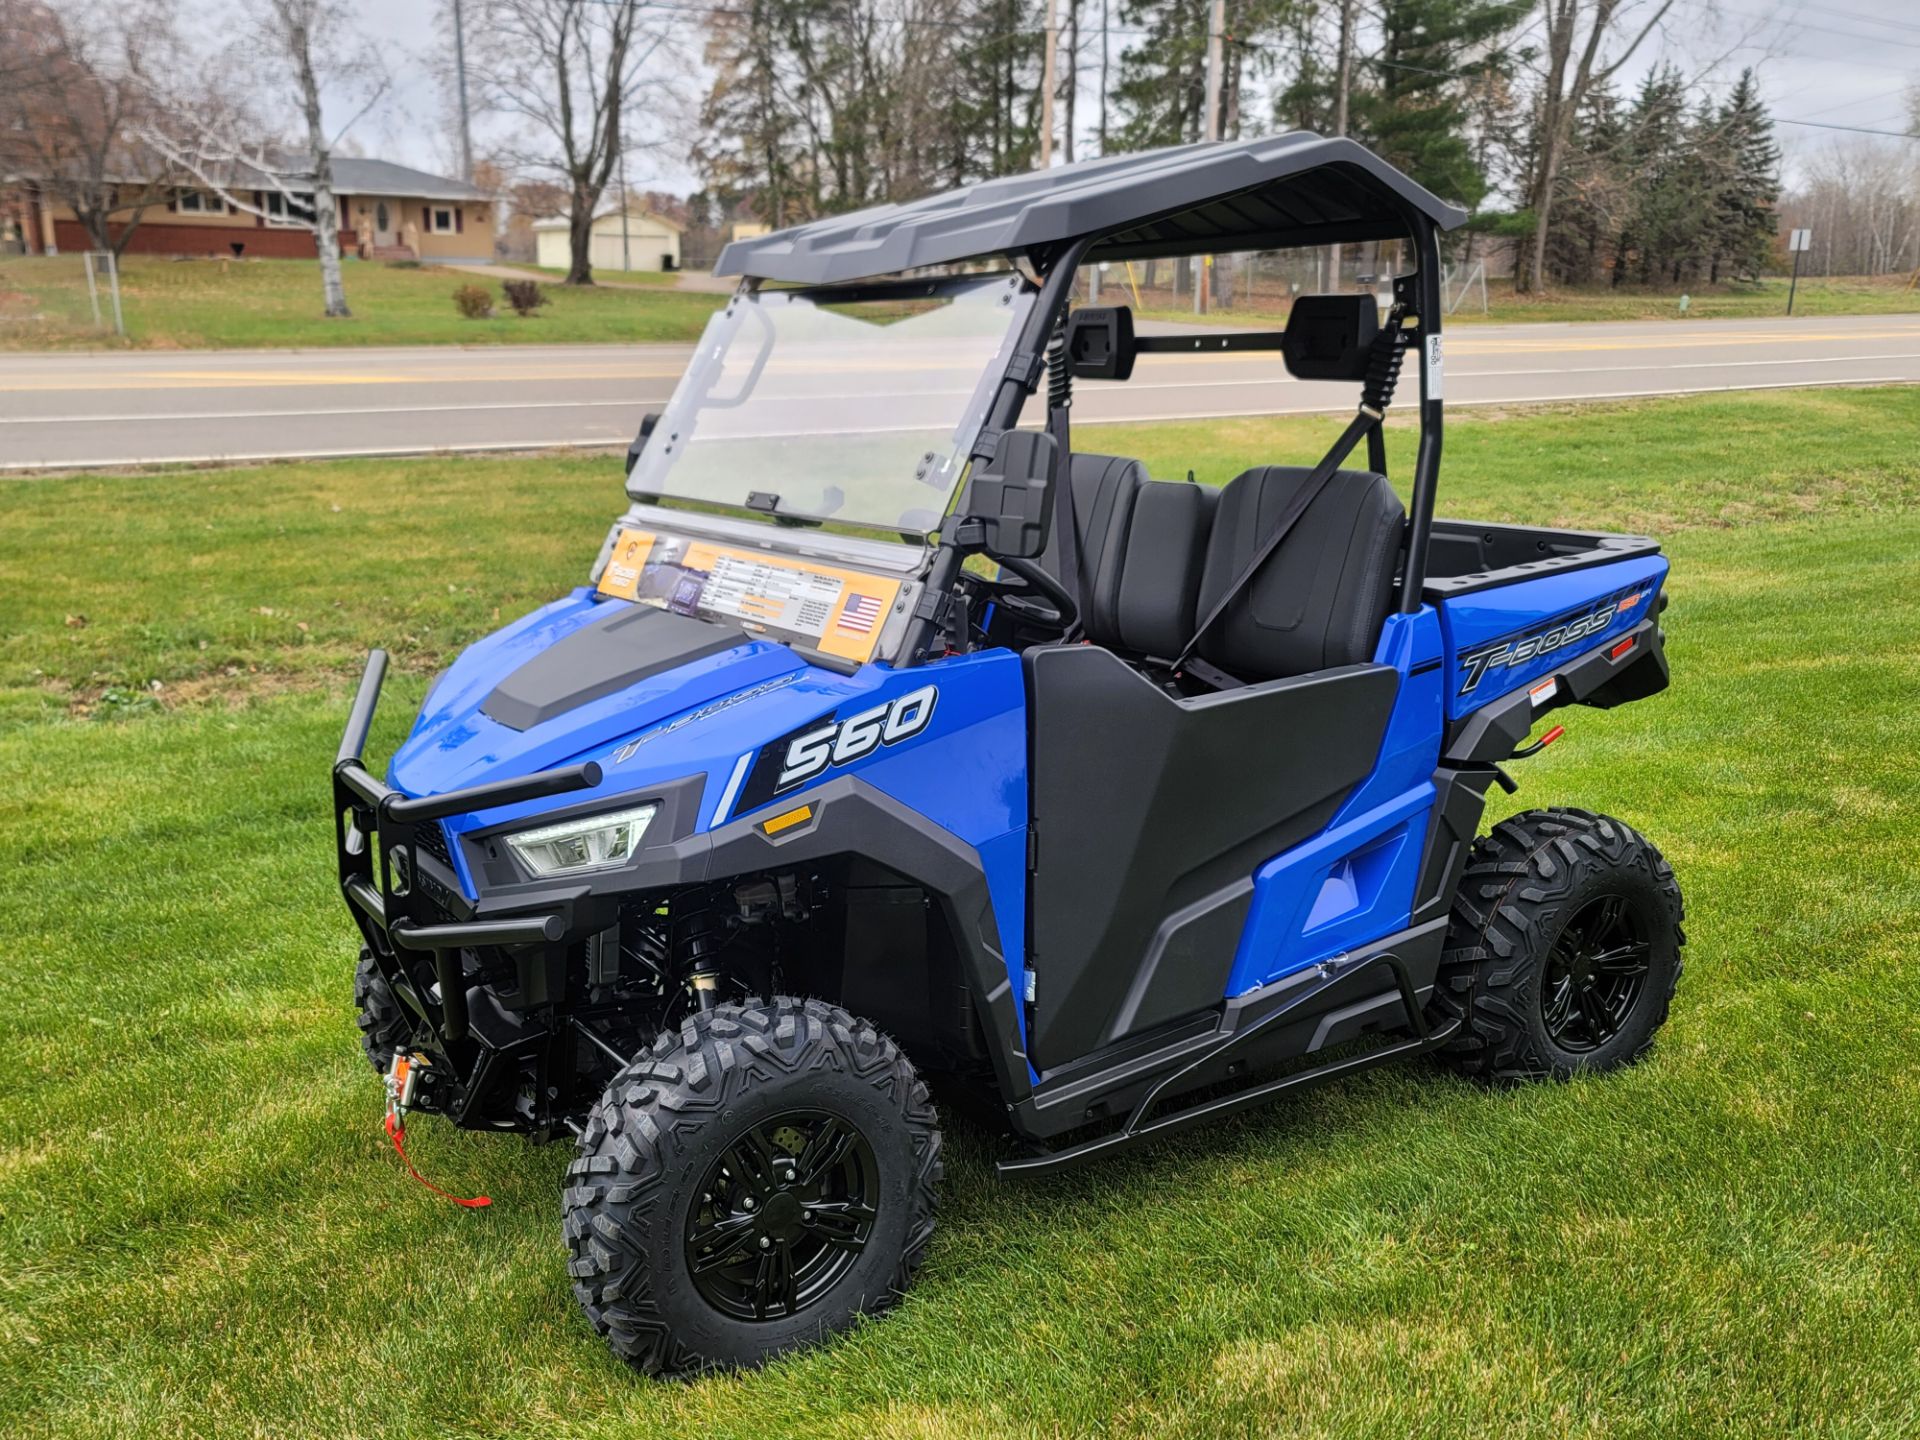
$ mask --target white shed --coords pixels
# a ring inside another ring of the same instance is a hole
[[[594,270],[668,271],[680,269],[681,225],[642,207],[633,207],[624,213],[617,209],[598,216],[593,222],[589,258]],[[565,270],[570,264],[570,221],[564,216],[535,222],[533,227],[536,241],[536,264]]]

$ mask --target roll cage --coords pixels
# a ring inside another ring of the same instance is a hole
[[[1251,141],[1184,146],[996,180],[908,204],[868,210],[732,244],[722,253],[714,273],[743,275],[743,290],[771,281],[856,289],[871,276],[1010,257],[1038,277],[1038,294],[1010,351],[970,453],[972,471],[992,458],[1001,435],[1015,427],[1046,372],[1048,345],[1067,314],[1075,274],[1082,264],[1389,239],[1410,241],[1416,269],[1395,281],[1395,295],[1417,337],[1419,434],[1395,606],[1408,615],[1419,610],[1435,507],[1443,434],[1439,233],[1464,223],[1466,212],[1445,203],[1352,141],[1293,132]],[[926,586],[897,661],[912,666],[936,654],[948,619],[944,607],[966,557],[946,535],[931,557]],[[967,514],[964,491],[955,514]]]

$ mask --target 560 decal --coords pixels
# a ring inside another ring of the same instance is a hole
[[[895,744],[921,732],[929,723],[937,697],[937,688],[929,685],[841,720],[830,720],[789,741],[774,788],[775,795],[817,776],[831,765],[844,765],[868,755],[881,746]]]
[[[1463,674],[1459,694],[1471,693],[1492,670],[1519,667],[1536,658],[1573,645],[1607,629],[1619,617],[1633,610],[1646,595],[1643,587],[1609,597],[1569,618],[1552,621],[1545,627],[1492,641],[1463,655],[1460,662]]]
[[[812,720],[766,743],[756,755],[732,813],[742,814],[821,776],[833,767],[846,765],[924,733],[930,723],[938,697],[937,686],[928,685],[848,714],[838,713]]]

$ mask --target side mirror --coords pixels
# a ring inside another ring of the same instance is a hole
[[[1379,306],[1372,294],[1351,295],[1303,295],[1296,298],[1287,319],[1282,348],[1287,370],[1297,379],[1365,381],[1373,344],[1379,329]]]
[[[1131,377],[1136,351],[1132,312],[1127,306],[1112,307],[1083,307],[1071,313],[1067,321],[1066,342],[1071,371],[1075,378],[1123,381]]]
[[[1052,512],[1052,483],[1057,451],[1055,440],[1045,433],[1013,430],[1000,435],[993,458],[973,474],[969,487],[969,512],[960,522],[955,541],[963,548],[982,550],[993,557],[1031,560],[1042,555],[1047,542]]]
[[[630,476],[661,417],[658,412],[648,412],[643,416],[636,436],[628,448],[625,465],[626,474]]]

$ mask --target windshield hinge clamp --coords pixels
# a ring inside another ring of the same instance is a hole
[[[959,651],[965,648],[970,620],[970,606],[964,596],[945,592],[927,591],[922,594],[913,611],[915,620],[931,624],[941,636],[950,650]]]

